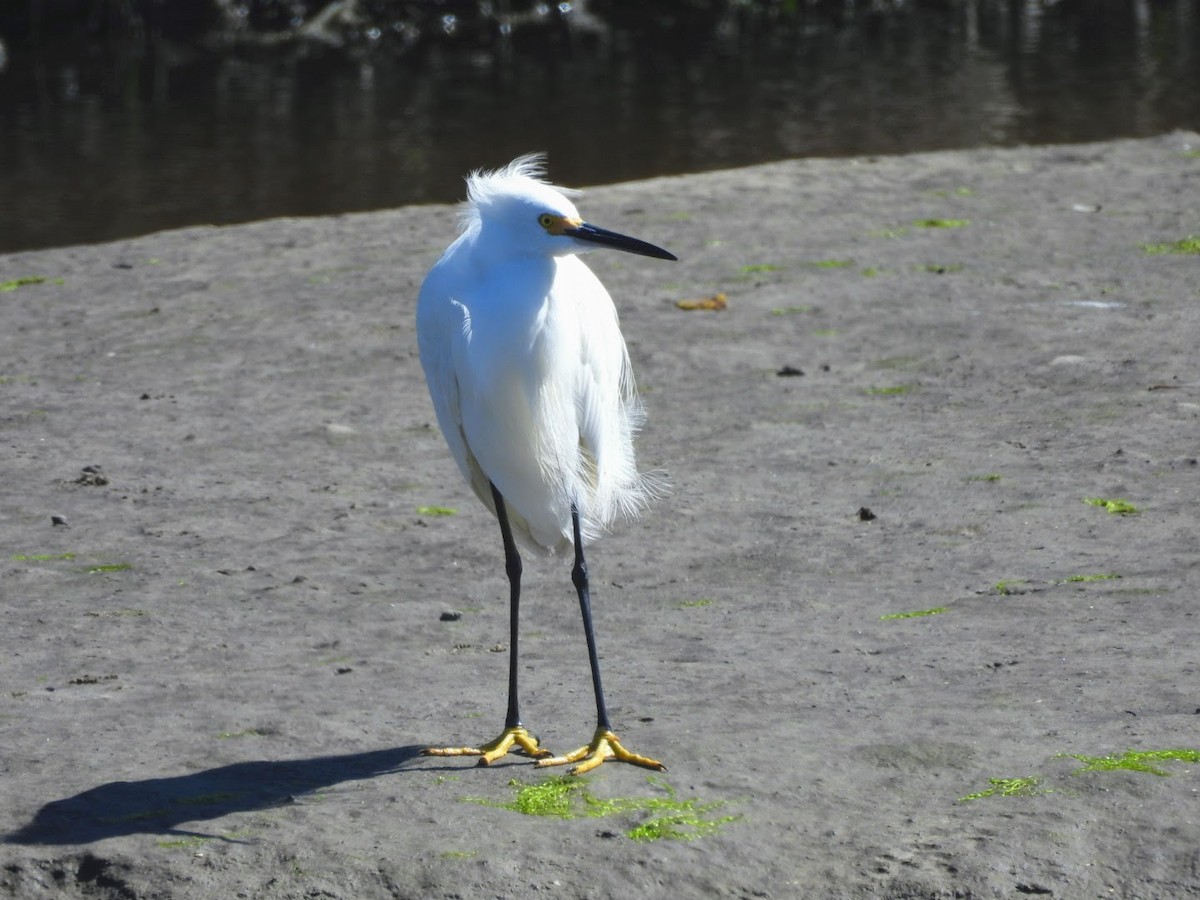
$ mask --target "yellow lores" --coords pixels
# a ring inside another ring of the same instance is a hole
[[[654,769],[664,768],[658,761],[627,752],[612,731],[603,697],[592,619],[584,541],[598,538],[617,518],[634,516],[656,493],[655,481],[637,471],[632,441],[644,418],[615,307],[604,286],[576,254],[600,246],[671,261],[676,257],[659,247],[585,223],[565,192],[544,182],[541,156],[524,156],[495,172],[471,174],[462,232],[428,274],[418,299],[417,326],[420,356],[439,424],[460,470],[480,500],[498,517],[510,587],[510,621],[508,706],[504,730],[499,738],[476,747],[432,748],[425,753],[440,756],[474,755],[485,766],[514,750],[539,760],[539,765],[577,764],[572,773],[588,771],[610,758]],[[573,550],[572,579],[580,604],[597,708],[597,728],[589,744],[564,756],[552,756],[523,725],[518,708],[518,616],[522,563],[516,544],[546,554]]]

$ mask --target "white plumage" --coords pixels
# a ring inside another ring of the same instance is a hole
[[[506,500],[514,534],[528,547],[545,551],[564,550],[572,544],[571,505],[578,504],[584,540],[595,539],[619,517],[635,514],[654,493],[654,480],[637,472],[632,440],[644,418],[615,306],[601,282],[575,254],[589,245],[571,236],[550,234],[538,221],[543,214],[579,222],[579,213],[565,191],[544,183],[541,157],[524,155],[501,170],[471,174],[461,233],[430,272],[419,294],[417,321],[420,355],[440,426],[458,465],[482,503],[495,511],[489,480]]]
[[[592,621],[584,542],[601,534],[618,516],[634,514],[654,492],[653,481],[637,472],[632,439],[644,419],[616,311],[608,292],[576,254],[597,245],[670,260],[676,257],[656,246],[585,223],[565,191],[544,182],[541,156],[520,157],[501,170],[471,174],[461,233],[428,274],[418,298],[417,325],[420,356],[441,429],[459,466],[478,497],[499,519],[510,591],[509,700],[504,732],[496,739],[476,747],[429,748],[425,753],[438,756],[478,756],[487,765],[516,748],[545,765],[580,763],[570,771],[578,775],[612,758],[653,769],[663,769],[661,762],[626,751],[612,731],[605,706]],[[572,577],[580,602],[597,707],[597,729],[590,744],[554,758],[522,724],[518,707],[518,618],[522,564],[513,538],[531,548],[551,552],[574,546]]]

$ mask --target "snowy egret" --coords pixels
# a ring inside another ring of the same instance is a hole
[[[644,418],[613,301],[600,281],[576,254],[600,246],[668,260],[677,258],[659,247],[585,223],[568,196],[576,194],[545,182],[543,156],[531,153],[496,171],[471,173],[460,234],[426,276],[418,298],[417,327],[420,357],[441,430],[462,472],[477,496],[498,517],[510,587],[509,705],[502,735],[478,747],[429,748],[427,756],[480,756],[478,765],[488,765],[516,748],[544,765],[578,763],[570,773],[581,774],[611,758],[659,770],[661,763],[626,750],[611,729],[602,691],[583,542],[598,537],[617,517],[634,515],[656,493],[653,479],[637,471],[632,441]],[[521,722],[518,700],[518,617],[522,564],[516,542],[548,554],[574,547],[572,578],[581,608],[597,710],[597,728],[590,743],[564,756],[553,756]]]

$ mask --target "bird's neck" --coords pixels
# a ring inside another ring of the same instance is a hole
[[[479,242],[471,257],[479,278],[497,284],[510,281],[522,283],[530,286],[544,284],[547,291],[557,269],[557,258],[542,253],[530,252],[526,247],[497,245],[485,240]]]

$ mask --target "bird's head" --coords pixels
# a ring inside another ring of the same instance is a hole
[[[468,198],[463,215],[465,229],[478,229],[479,241],[504,253],[562,256],[604,247],[662,259],[675,260],[675,255],[652,244],[592,225],[584,221],[570,198],[579,192],[554,186],[544,180],[544,157],[538,153],[520,157],[501,169],[488,172],[473,172],[468,179]]]

